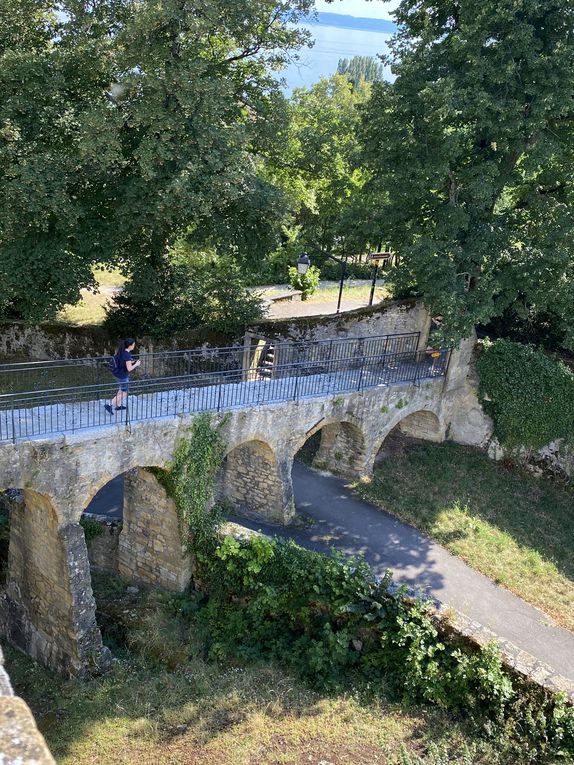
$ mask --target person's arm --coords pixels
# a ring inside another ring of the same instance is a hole
[[[125,361],[127,371],[130,373],[131,372],[137,367],[141,364],[141,360],[133,361],[133,359],[130,359]]]

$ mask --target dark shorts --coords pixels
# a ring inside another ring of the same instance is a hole
[[[125,377],[127,378],[116,378],[117,381],[119,385],[120,390],[124,392],[128,392],[128,388],[129,378]]]

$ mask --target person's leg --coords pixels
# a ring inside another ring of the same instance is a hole
[[[114,412],[114,406],[117,409],[122,407],[122,402],[127,396],[128,385],[128,381],[121,380],[119,383],[119,388],[116,394],[109,403],[105,404],[105,408],[108,413],[113,414]]]

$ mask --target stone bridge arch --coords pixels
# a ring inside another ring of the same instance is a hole
[[[371,470],[377,460],[378,455],[384,447],[385,441],[394,432],[398,432],[408,437],[437,442],[445,441],[446,434],[446,426],[438,411],[429,408],[423,409],[407,410],[392,418],[385,426],[380,434],[373,441],[370,457]]]
[[[312,437],[319,440],[318,446],[311,463],[313,467],[325,469],[335,474],[350,478],[362,475],[365,470],[365,460],[367,452],[367,443],[360,420],[347,414],[339,418],[332,416],[318,423],[302,437],[295,442],[293,458]]]
[[[192,573],[192,562],[182,542],[176,505],[162,484],[160,469],[136,467],[120,475],[122,479],[117,490],[122,512],[119,526],[105,527],[104,533],[90,542],[90,556],[92,565],[120,576],[132,582],[161,587],[176,591],[183,591],[190,582]]]
[[[1,597],[0,618],[0,630],[11,644],[40,662],[70,676],[84,676],[107,667],[110,660],[110,653],[103,645],[96,617],[84,532],[79,523],[61,523],[62,516],[51,497],[28,488],[22,488],[22,501],[12,501],[10,511],[10,535],[6,585]]]
[[[218,475],[216,489],[216,500],[226,502],[234,513],[273,523],[287,524],[293,519],[295,512],[290,474],[290,466],[284,458],[278,457],[276,450],[266,441],[256,436],[236,444],[227,450],[223,465]]]

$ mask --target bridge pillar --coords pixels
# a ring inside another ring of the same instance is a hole
[[[189,583],[192,575],[192,567],[191,560],[181,542],[176,508],[174,502],[154,475],[145,469],[138,468],[127,473],[124,479],[124,495],[123,526],[118,545],[118,570],[120,575],[130,580],[162,587],[176,591],[183,591]]]
[[[241,444],[229,452],[226,458],[218,481],[217,498],[230,504],[233,511],[245,516],[283,525],[289,524],[295,518],[295,511],[291,478],[291,457],[287,453],[279,455],[274,452],[268,444],[258,440],[253,440]]]
[[[370,472],[369,465],[366,455],[365,440],[359,427],[349,422],[335,422],[324,426],[321,430],[321,438],[319,447],[313,460],[313,467],[323,468],[335,474],[350,478],[360,476]]]
[[[88,559],[83,529],[79,524],[69,522],[59,526],[58,516],[49,497],[24,489],[24,501],[13,503],[10,520],[10,537],[6,588],[0,602],[0,629],[8,641],[23,652],[54,670],[69,676],[87,676],[108,667],[111,658],[108,649],[103,646],[100,632],[95,617],[95,603],[92,592]]]

